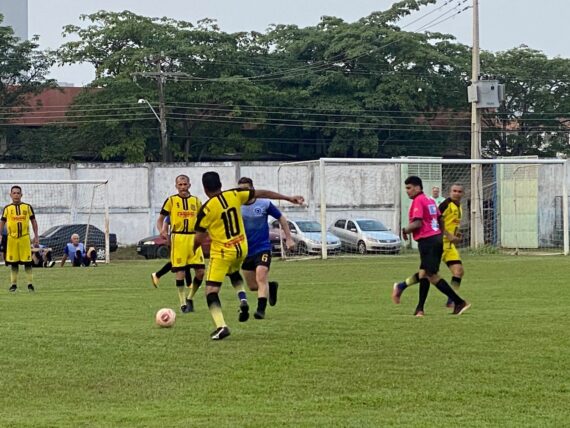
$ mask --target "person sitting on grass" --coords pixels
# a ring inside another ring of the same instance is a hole
[[[90,265],[97,266],[97,252],[95,247],[89,247],[86,251],[86,246],[80,242],[80,238],[78,234],[74,233],[71,237],[70,242],[66,244],[61,262],[61,268],[65,265],[66,260],[69,259],[73,267],[88,266]]]
[[[32,267],[38,267],[50,268],[55,265],[55,261],[52,260],[52,248],[46,247],[40,244],[39,247],[31,247],[32,257]]]

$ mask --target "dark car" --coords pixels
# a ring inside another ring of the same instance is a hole
[[[154,235],[152,236],[146,237],[140,240],[137,244],[136,250],[138,255],[145,257],[146,259],[167,258],[170,256],[170,251],[169,242],[160,235]],[[279,233],[275,231],[270,231],[270,238],[272,249],[272,253],[275,255],[281,255],[281,242]],[[208,237],[203,247],[204,255],[205,258],[209,258],[211,239]]]
[[[67,243],[69,243],[72,234],[76,233],[80,236],[80,241],[86,244],[86,246],[95,246],[97,250],[97,259],[105,259],[105,233],[95,226],[89,224],[88,233],[87,232],[87,224],[68,224],[66,225],[60,225],[51,227],[39,236],[39,244],[52,248],[53,252],[53,257],[62,257],[64,253],[64,249]],[[118,247],[116,234],[109,233],[110,252],[116,251]],[[87,242],[85,242],[86,233],[87,235]]]
[[[138,255],[145,257],[146,259],[165,258],[169,258],[170,254],[170,248],[168,240],[167,240],[160,235],[154,235],[152,236],[146,237],[140,240],[137,244],[136,250]],[[211,242],[209,236],[203,246],[204,257],[209,259],[210,245]]]

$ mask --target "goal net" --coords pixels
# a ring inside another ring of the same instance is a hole
[[[337,254],[397,254],[416,244],[401,241],[400,234],[401,227],[407,225],[410,200],[405,191],[404,179],[411,175],[419,176],[423,182],[424,192],[430,197],[434,188],[439,189],[441,197],[447,198],[452,184],[461,184],[465,192],[461,201],[462,216],[457,235],[462,237],[458,247],[482,253],[532,254],[568,254],[568,201],[566,160],[557,159],[515,158],[484,160],[459,160],[428,158],[370,159],[343,159],[326,158],[315,161],[280,164],[278,172],[279,192],[305,195],[306,205],[301,208],[281,206],[290,221],[297,249],[288,255],[311,254],[325,258]],[[303,228],[318,231],[305,232]]]
[[[107,181],[89,180],[0,180],[0,192],[3,207],[11,203],[10,192],[12,186],[16,185],[22,188],[22,201],[28,203],[33,207],[38,227],[40,246],[51,248],[54,259],[61,259],[64,248],[70,240],[72,234],[78,234],[81,242],[87,247],[94,247],[97,252],[97,260],[109,263],[111,247],[116,247],[116,237],[111,243],[109,231],[109,214],[107,192]]]

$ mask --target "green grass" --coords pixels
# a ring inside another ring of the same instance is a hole
[[[323,261],[273,262],[272,277],[281,283],[278,306],[268,309],[268,319],[237,323],[237,301],[232,289],[225,283],[221,295],[225,316],[233,334],[221,343],[208,339],[213,327],[202,292],[196,302],[196,314],[180,314],[173,329],[158,329],[152,321],[158,308],[178,306],[172,275],[165,276],[158,291],[150,286],[149,275],[162,261],[125,261],[95,268],[59,268],[35,270],[36,294],[0,292],[0,426],[214,426],[218,427],[315,426],[371,427],[388,426],[561,426],[569,424],[570,366],[570,288],[568,284],[570,258],[492,256],[470,256],[465,260],[466,276],[461,292],[474,306],[464,316],[454,317],[443,306],[445,297],[432,288],[423,320],[411,316],[417,299],[417,288],[407,290],[399,307],[389,300],[392,282],[414,272],[418,260],[415,256],[354,258]],[[8,269],[4,269],[4,290],[8,288]]]

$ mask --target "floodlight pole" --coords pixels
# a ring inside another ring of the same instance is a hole
[[[470,224],[470,238],[471,248],[476,248],[481,245],[483,238],[483,229],[482,225],[483,221],[482,204],[482,169],[481,164],[471,164],[471,201]],[[480,55],[479,32],[479,0],[473,0],[473,35],[472,58],[472,85],[476,85],[479,79],[480,73]],[[477,106],[476,100],[471,103],[471,159],[481,159],[481,113]]]

